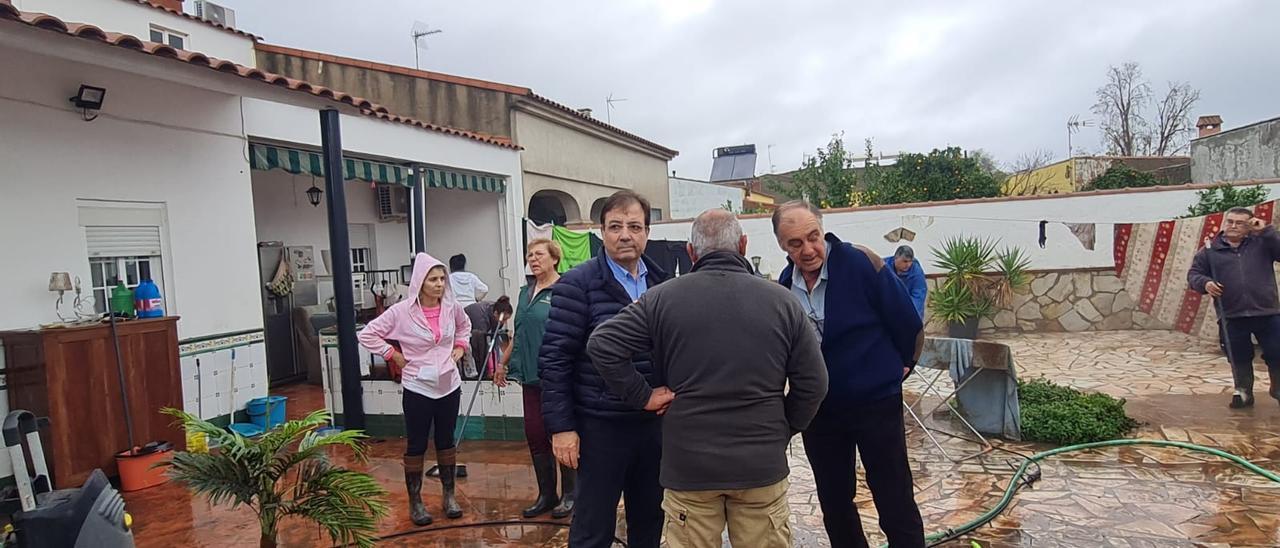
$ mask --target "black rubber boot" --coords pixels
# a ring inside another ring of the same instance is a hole
[[[423,480],[423,456],[404,456],[403,460],[405,471],[405,481],[409,500],[411,521],[418,526],[430,525],[434,521],[421,500],[421,491]]]
[[[550,512],[560,501],[556,495],[556,460],[553,454],[532,455],[533,466],[538,487],[538,497],[531,506],[523,510],[522,515],[526,518],[534,518]]]
[[[551,516],[556,519],[560,519],[568,517],[572,515],[574,507],[576,492],[576,470],[564,466],[560,466],[561,482],[561,503],[552,510]]]
[[[463,511],[457,502],[455,493],[456,481],[456,450],[452,448],[437,452],[437,459],[440,479],[442,486],[444,514],[450,519],[457,519],[463,516]]]

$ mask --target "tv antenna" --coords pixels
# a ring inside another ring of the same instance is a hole
[[[1068,159],[1073,156],[1072,139],[1072,135],[1080,130],[1080,128],[1089,127],[1094,127],[1095,123],[1091,120],[1080,120],[1078,115],[1073,115],[1067,120],[1068,142]]]
[[[623,98],[614,98],[611,92],[606,99],[606,115],[607,123],[611,124],[611,113],[615,108],[613,104],[626,101],[629,99]]]
[[[431,29],[429,25],[421,21],[415,21],[411,30],[411,35],[414,41],[415,63],[415,69],[420,70],[419,50],[427,49],[427,46],[423,39],[432,35],[443,33],[442,29]]]
[[[775,173],[776,167],[772,160],[772,156],[771,152],[775,145],[769,143],[766,148],[767,152],[767,156],[769,164],[769,173],[771,174]]]

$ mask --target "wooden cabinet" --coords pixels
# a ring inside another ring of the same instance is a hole
[[[42,431],[42,440],[56,488],[79,487],[93,469],[100,468],[109,476],[117,476],[114,454],[130,448],[111,328],[105,324],[87,326],[2,332],[10,409],[25,409],[50,420],[50,426]],[[185,436],[180,428],[172,427],[173,418],[158,412],[165,407],[183,408],[176,324],[178,317],[117,321],[117,331],[136,444],[162,440],[172,442],[178,450],[185,448]]]

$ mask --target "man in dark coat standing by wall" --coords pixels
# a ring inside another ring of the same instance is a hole
[[[757,276],[744,255],[748,241],[733,213],[720,209],[703,212],[694,222],[688,251],[695,263],[691,272],[652,290],[593,332],[586,350],[612,393],[634,408],[665,412],[661,481],[666,490],[663,505],[666,516],[665,537],[670,548],[720,548],[726,524],[734,547],[787,548],[791,546],[787,493],[789,469],[785,452],[793,435],[807,427],[826,394],[827,376],[816,335],[798,302],[783,288]],[[650,351],[668,386],[654,389],[632,363],[633,357]]]
[[[1189,285],[1193,290],[1213,296],[1225,334],[1225,344],[1232,369],[1235,389],[1229,407],[1237,409],[1254,405],[1253,337],[1261,344],[1270,379],[1270,395],[1280,401],[1280,306],[1274,269],[1275,262],[1280,261],[1280,232],[1253,215],[1249,209],[1238,207],[1224,213],[1222,232],[1197,253],[1188,274]]]
[[[649,234],[650,208],[648,201],[631,191],[619,191],[606,200],[600,213],[605,253],[566,272],[554,286],[551,307],[539,360],[544,425],[552,435],[553,452],[560,463],[578,471],[577,498],[569,539],[570,548],[606,548],[613,543],[618,502],[625,497],[628,545],[637,548],[658,548],[663,520],[659,474],[661,455],[661,421],[656,412],[636,409],[610,393],[585,351],[588,338],[595,329],[668,276],[643,255]],[[651,387],[663,386],[646,354],[637,355],[632,363]]]
[[[907,457],[902,406],[902,381],[914,367],[923,346],[923,324],[906,289],[882,258],[867,248],[846,243],[823,231],[820,211],[805,201],[794,201],[781,205],[772,215],[773,231],[790,263],[778,280],[797,297],[818,332],[829,378],[829,390],[820,410],[802,439],[812,468],[825,526],[833,548],[868,547],[853,499],[855,487],[855,452],[860,452],[882,529],[892,548],[925,547],[922,519],[914,499],[914,485]]]

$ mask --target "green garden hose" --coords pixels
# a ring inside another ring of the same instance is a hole
[[[1263,477],[1273,482],[1280,483],[1280,475],[1265,469],[1239,456],[1217,449],[1189,443],[1173,441],[1137,439],[1119,439],[1060,447],[1035,454],[1025,458],[1013,476],[1001,499],[995,506],[970,522],[927,536],[926,541],[930,547],[938,546],[975,530],[991,521],[1006,509],[1018,488],[1025,483],[1021,480],[1031,465],[1047,458],[1061,454],[1099,448],[1135,445],[1142,445],[1177,448],[1192,451],[1206,453],[1225,459],[1248,471]],[[880,547],[885,548],[889,545],[885,544]],[[1039,477],[1030,479],[1035,481]]]

